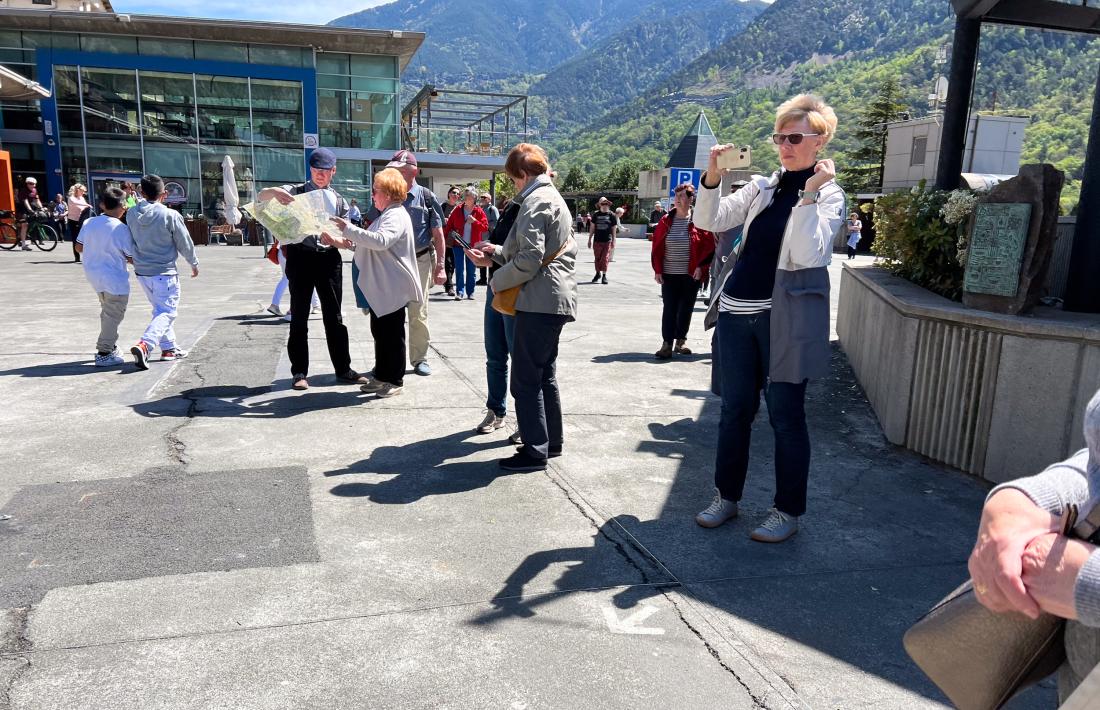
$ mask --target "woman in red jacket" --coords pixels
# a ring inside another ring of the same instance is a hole
[[[474,248],[488,230],[488,220],[483,210],[475,204],[479,193],[472,185],[465,188],[463,205],[453,208],[443,229],[453,253],[455,266],[455,301],[462,300],[464,290],[467,299],[472,300],[477,276],[475,265],[465,256],[464,247],[458,244],[453,235],[457,234],[463,238],[469,246]]]
[[[706,281],[714,254],[716,239],[713,233],[697,228],[692,221],[692,207],[695,190],[689,182],[676,188],[672,209],[659,220],[653,234],[651,258],[656,280],[661,286],[663,304],[662,325],[662,347],[654,354],[657,359],[670,359],[674,353],[691,354],[685,342],[695,304],[701,285]]]

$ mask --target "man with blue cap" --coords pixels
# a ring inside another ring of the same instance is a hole
[[[291,299],[291,321],[287,347],[295,390],[306,390],[309,386],[307,378],[309,365],[308,322],[312,294],[316,289],[321,305],[329,355],[338,379],[350,383],[362,384],[370,381],[350,367],[349,335],[342,316],[343,259],[338,249],[321,244],[319,235],[308,235],[303,241],[286,246],[286,271]],[[316,148],[309,157],[310,180],[302,184],[268,188],[261,191],[257,198],[262,201],[273,199],[285,205],[294,201],[294,196],[317,190],[323,191],[326,208],[330,215],[346,218],[349,209],[348,202],[330,185],[336,171],[337,156],[328,148]]]

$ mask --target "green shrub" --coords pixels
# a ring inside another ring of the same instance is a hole
[[[872,246],[873,253],[880,258],[881,264],[891,272],[920,286],[955,301],[961,300],[964,270],[958,259],[959,248],[957,226],[946,222],[942,212],[951,192],[927,188],[923,180],[917,187],[878,198],[875,202],[874,212],[875,240]]]

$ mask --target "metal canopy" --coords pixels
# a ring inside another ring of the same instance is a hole
[[[35,100],[50,97],[50,91],[33,81],[4,66],[0,65],[0,99],[15,100]]]
[[[952,0],[953,9],[958,17],[986,22],[1052,30],[1093,34],[1100,34],[1100,8],[1090,6],[1081,0],[1074,2],[1058,0]]]
[[[401,112],[403,146],[414,151],[436,150],[442,153],[468,153],[486,155],[500,155],[520,140],[526,140],[528,133],[527,96],[523,95],[440,88],[430,84],[422,87]]]

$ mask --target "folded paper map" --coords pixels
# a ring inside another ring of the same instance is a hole
[[[331,222],[322,191],[312,191],[297,195],[289,205],[283,205],[274,199],[254,202],[245,205],[240,208],[250,214],[272,233],[275,239],[282,244],[295,244],[310,236],[319,236],[323,231],[336,235],[339,230]]]

